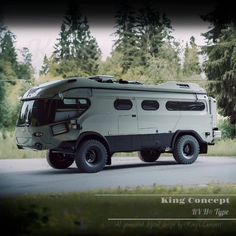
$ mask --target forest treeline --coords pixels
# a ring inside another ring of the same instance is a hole
[[[214,11],[202,16],[203,20],[212,24],[208,32],[202,32],[208,44],[201,48],[196,44],[194,36],[190,38],[184,49],[172,35],[173,28],[170,20],[166,14],[159,11],[150,4],[138,8],[123,2],[114,14],[115,22],[114,29],[115,39],[111,55],[104,62],[101,58],[101,51],[95,37],[90,33],[89,20],[80,10],[79,6],[74,3],[69,6],[64,15],[52,55],[45,55],[40,73],[40,77],[35,80],[32,62],[32,56],[28,48],[16,49],[15,45],[17,38],[1,20],[0,23],[0,128],[9,128],[15,126],[17,114],[19,110],[20,103],[17,99],[30,87],[46,81],[76,76],[85,77],[97,74],[112,75],[120,79],[137,81],[147,84],[157,84],[167,80],[194,81],[203,81],[201,75],[203,71],[207,75],[207,84],[206,88],[211,95],[217,98],[221,114],[229,118],[232,125],[236,123],[236,52],[236,41],[235,18],[231,9],[222,15],[222,5],[217,6]],[[199,58],[200,53],[206,57],[205,61],[200,65]]]

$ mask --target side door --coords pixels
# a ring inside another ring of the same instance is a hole
[[[136,98],[137,109],[138,121],[138,129],[140,134],[154,134],[158,132],[159,121],[158,117],[160,112],[159,109],[159,103],[157,99],[149,98]]]
[[[115,112],[117,113],[118,119],[118,134],[121,135],[136,135],[138,131],[137,119],[137,115],[136,104],[135,99],[129,98],[117,98],[114,103]]]

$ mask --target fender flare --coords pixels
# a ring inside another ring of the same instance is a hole
[[[207,142],[205,142],[197,132],[193,130],[177,130],[174,135],[171,142],[171,147],[173,150],[176,141],[178,138],[179,137],[185,135],[191,135],[196,138],[199,143],[200,147],[200,153],[207,153],[208,146]]]

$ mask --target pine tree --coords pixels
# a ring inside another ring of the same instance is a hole
[[[170,33],[172,29],[170,22],[170,21],[166,16],[165,14],[162,15],[148,2],[145,7],[139,10],[138,20],[137,18],[141,45],[142,52],[148,53],[152,56],[157,57],[159,52],[160,48],[166,39],[170,39]]]
[[[13,80],[17,79],[17,70],[18,66],[16,50],[14,45],[15,41],[15,35],[7,29],[7,28],[1,21],[0,23],[0,75],[1,79],[4,80],[4,84],[5,83],[7,79],[9,82]],[[0,85],[3,86],[3,80]]]
[[[41,75],[39,76],[47,75],[49,71],[49,60],[46,55],[46,53],[44,56],[43,63],[42,67],[39,73]]]
[[[28,80],[32,79],[33,70],[32,63],[32,55],[27,47],[24,47],[20,50],[23,60],[21,63],[18,63],[17,73],[18,77],[18,79],[23,79]]]
[[[117,12],[115,16],[116,20],[116,30],[115,35],[118,37],[114,45],[116,51],[123,53],[123,58],[122,63],[123,73],[126,73],[131,67],[148,66],[147,62],[150,57],[158,57],[160,48],[165,41],[171,40],[170,33],[172,29],[171,26],[170,21],[165,14],[160,14],[149,2],[142,8],[138,10],[140,11],[135,11],[133,7],[127,3],[123,3],[120,8]]]
[[[66,13],[64,17],[59,36],[58,41],[55,46],[54,57],[55,61],[58,63],[57,72],[59,75],[63,75],[65,77],[72,74],[77,75],[88,75],[95,74],[98,70],[98,60],[100,56],[101,52],[99,48],[95,38],[91,35],[88,23],[87,18],[82,16],[78,7],[74,2],[69,8]]]
[[[184,55],[183,73],[187,76],[198,75],[201,73],[201,69],[199,63],[198,53],[198,49],[196,44],[195,42],[195,38],[192,36],[190,39],[190,47],[187,42],[186,45]]]
[[[127,72],[128,69],[134,64],[135,60],[137,57],[139,52],[138,49],[139,46],[138,41],[137,29],[136,24],[135,13],[132,8],[128,3],[122,2],[120,8],[116,13],[115,17],[116,21],[116,30],[115,34],[117,37],[117,39],[114,45],[116,51],[117,51],[123,54],[122,63],[123,72]]]
[[[14,70],[18,69],[17,68],[17,55],[14,44],[15,40],[15,35],[8,30],[7,31],[6,27],[2,27],[1,31],[0,44],[0,58],[5,61],[10,62]]]
[[[205,63],[205,71],[208,78],[213,83],[210,83],[208,88],[210,93],[217,98],[218,104],[222,115],[229,117],[232,124],[236,124],[236,80],[236,24],[234,9],[233,5],[227,5],[227,9],[224,3],[223,5],[218,6],[215,10],[204,17],[204,19],[211,22],[212,26],[210,30],[204,34],[204,35],[208,41],[208,45],[203,49],[207,54],[209,59]]]
[[[215,81],[209,84],[209,90],[217,99],[218,105],[221,109],[222,115],[229,117],[232,124],[236,124],[236,88],[236,31],[235,27],[229,27],[226,29],[221,31],[222,35],[218,39],[217,43],[206,48],[207,53],[209,58],[205,65],[205,71],[207,76],[210,81],[212,80]]]

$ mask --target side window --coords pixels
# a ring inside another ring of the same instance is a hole
[[[159,106],[159,103],[155,100],[146,100],[142,101],[141,105],[143,110],[151,111],[156,110],[158,110]]]
[[[167,110],[172,111],[203,111],[205,108],[205,104],[202,102],[190,102],[174,101],[168,101],[166,104],[166,106]]]
[[[66,98],[62,100],[64,101],[58,101],[56,106],[55,121],[62,121],[76,117],[78,117],[88,109],[90,105],[90,101],[88,99],[82,98]]]
[[[131,101],[132,100],[124,99],[117,99],[116,101],[115,99],[114,106],[116,110],[129,110],[131,109],[133,105]]]

